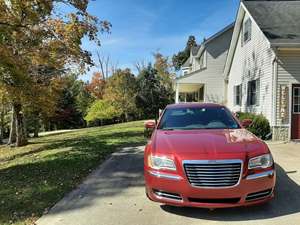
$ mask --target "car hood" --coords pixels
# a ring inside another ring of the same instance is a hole
[[[176,156],[182,159],[225,159],[234,157],[243,159],[246,157],[252,157],[261,154],[265,154],[269,152],[266,144],[254,135],[245,129],[236,129],[232,130],[226,129],[219,129],[217,130],[176,130],[170,131],[156,130],[153,137],[152,150],[153,153]]]

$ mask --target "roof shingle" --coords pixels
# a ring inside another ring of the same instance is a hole
[[[300,44],[300,1],[249,1],[243,1],[245,6],[254,19],[265,35],[270,41],[272,44],[277,45]]]

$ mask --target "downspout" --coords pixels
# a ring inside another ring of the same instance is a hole
[[[272,63],[273,67],[272,71],[273,71],[272,87],[273,87],[272,105],[272,117],[271,126],[274,128],[277,124],[277,90],[278,70],[278,59],[276,55],[277,51],[277,49],[274,49],[275,55]],[[273,130],[270,132],[274,133]],[[274,140],[274,135],[273,138]]]
[[[227,106],[229,105],[227,105],[228,103],[228,79],[224,79],[224,86],[225,84],[224,91],[224,99],[223,102],[224,100],[224,105]]]

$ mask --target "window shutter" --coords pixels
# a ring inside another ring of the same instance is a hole
[[[240,91],[239,89],[240,92],[238,93],[240,94],[239,99],[240,103],[239,101],[240,105],[239,103],[240,107],[242,104],[242,84],[240,84],[239,87]]]
[[[247,84],[247,105],[249,106],[250,105],[251,93],[251,83],[250,80]]]
[[[233,93],[234,99],[234,105],[237,105],[236,98],[237,93],[236,86],[234,86],[234,95]]]
[[[252,30],[252,22],[249,18],[248,27],[248,40],[251,40]]]
[[[257,79],[256,82],[256,105],[260,105],[260,79]]]

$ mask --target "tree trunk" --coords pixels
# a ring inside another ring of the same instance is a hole
[[[16,122],[14,108],[12,108],[11,122],[10,129],[9,140],[7,144],[10,145],[14,144],[16,141]]]
[[[35,113],[34,124],[34,136],[32,137],[37,138],[39,135],[40,124],[39,121],[39,113],[37,112]]]
[[[0,144],[4,143],[3,142],[4,134],[4,111],[2,108],[0,118]]]
[[[39,137],[39,122],[37,121],[35,121],[34,128],[34,136],[32,137],[36,138]]]
[[[25,129],[24,118],[22,111],[22,105],[18,103],[14,103],[13,105],[15,117],[16,127],[16,147],[18,147],[23,146],[27,144],[27,138]]]

